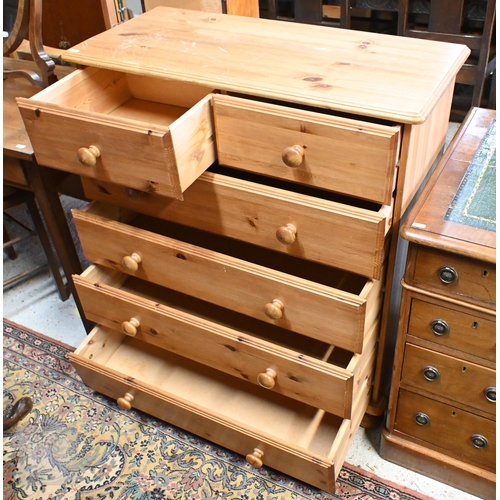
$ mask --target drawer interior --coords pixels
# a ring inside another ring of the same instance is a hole
[[[335,451],[332,446],[342,424],[343,419],[277,394],[268,392],[258,387],[181,357],[113,331],[99,328],[78,349],[74,354],[79,358],[87,358],[101,367],[146,388],[174,399],[179,402],[199,409],[215,418],[234,422],[248,430],[267,436],[275,442],[283,441],[287,446],[298,447],[323,457],[332,457]]]
[[[120,119],[127,119],[155,125],[155,132],[162,129],[166,132],[169,126],[179,118],[191,107],[204,97],[211,93],[211,89],[191,84],[182,84],[172,81],[161,81],[155,78],[124,74],[119,72],[94,68],[87,68],[73,73],[37,95],[36,100],[51,103],[66,108],[116,117]]]
[[[141,214],[137,214],[127,222],[129,225],[189,244],[198,246],[248,262],[308,280],[356,295],[362,295],[363,289],[370,280],[365,277],[334,268],[308,261],[286,254],[278,254],[270,250],[193,228]],[[177,257],[183,259],[181,252]]]
[[[175,291],[135,277],[116,272],[111,272],[107,269],[99,266],[92,266],[81,276],[94,283],[104,283],[115,288],[120,291],[146,300],[153,304],[161,304],[176,311],[181,311],[199,320],[207,321],[216,326],[230,329],[236,337],[241,336],[252,340],[257,339],[262,343],[272,346],[287,349],[291,358],[306,357],[318,360],[342,369],[348,368],[355,355],[347,350],[338,347],[334,347],[326,343],[243,315],[236,312]],[[149,341],[155,343],[154,335],[147,335]]]

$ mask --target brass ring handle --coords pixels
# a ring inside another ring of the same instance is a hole
[[[132,272],[138,271],[139,265],[142,261],[142,258],[137,253],[133,253],[129,256],[127,256],[123,257],[122,261],[122,265],[128,270]]]
[[[267,317],[273,320],[279,320],[283,317],[284,305],[279,299],[275,299],[271,302],[266,304],[264,308],[264,311]]]
[[[263,387],[267,389],[271,389],[274,388],[276,381],[277,374],[275,370],[271,368],[267,368],[265,372],[261,373],[257,376],[257,380],[259,384]]]
[[[132,407],[131,403],[134,398],[134,397],[131,393],[127,393],[122,397],[117,399],[117,403],[119,407],[126,410],[130,410]]]
[[[92,167],[96,165],[97,160],[101,155],[100,151],[95,145],[90,145],[88,148],[84,147],[78,149],[77,153],[77,157],[81,164],[88,167]]]
[[[288,222],[287,224],[278,228],[276,232],[276,236],[279,242],[285,245],[292,245],[296,240],[297,230],[296,226]]]
[[[140,323],[138,319],[133,317],[128,321],[126,321],[122,322],[121,326],[122,330],[125,334],[130,336],[134,336],[137,334],[137,330],[140,326]]]
[[[258,469],[259,468],[261,468],[263,464],[262,459],[264,453],[261,449],[255,448],[253,452],[253,453],[247,455],[246,457],[246,461],[251,465]]]
[[[299,145],[293,145],[293,146],[285,148],[282,153],[282,161],[286,166],[294,168],[299,167],[303,163],[304,157],[305,152],[303,147]]]

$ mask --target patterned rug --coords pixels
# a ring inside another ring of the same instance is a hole
[[[24,395],[33,399],[33,409],[25,419],[3,434],[4,499],[57,500],[171,500],[229,499],[234,500],[300,500],[304,499],[327,500],[339,499],[360,500],[428,500],[428,498],[400,487],[345,463],[338,478],[336,496],[326,493],[265,467],[259,470],[252,469],[242,456],[238,455],[136,410],[123,411],[112,400],[94,392],[82,383],[66,356],[72,349],[4,319],[3,338],[4,369],[3,374],[3,398],[4,416],[9,414],[14,402]]]

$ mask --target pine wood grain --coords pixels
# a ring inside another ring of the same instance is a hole
[[[192,82],[215,88],[363,115],[411,123],[423,123],[450,84],[469,53],[469,49],[462,45],[344,30],[298,24],[293,24],[270,20],[158,7],[68,50],[66,60],[80,64],[113,69],[125,72]]]

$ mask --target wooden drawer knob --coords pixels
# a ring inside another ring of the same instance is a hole
[[[296,238],[297,230],[296,226],[290,223],[289,223],[277,229],[276,236],[279,242],[286,245],[291,245],[295,242]]]
[[[274,299],[271,303],[267,303],[265,306],[264,311],[267,317],[273,320],[279,320],[283,317],[284,305],[279,299]]]
[[[137,334],[137,330],[140,326],[140,321],[136,318],[132,318],[128,321],[124,321],[121,325],[122,330],[125,334],[130,336],[134,336]]]
[[[246,458],[247,462],[253,466],[257,468],[261,468],[263,464],[262,459],[264,453],[261,449],[255,448],[253,452],[253,453],[247,455]]]
[[[299,145],[293,145],[293,146],[285,148],[282,153],[282,162],[289,167],[295,168],[300,166],[303,162],[304,158],[304,154],[305,152],[303,147]]]
[[[119,407],[126,410],[130,410],[132,407],[131,403],[134,398],[133,394],[127,393],[126,393],[124,397],[120,398],[117,399],[117,403]]]
[[[77,154],[78,159],[82,165],[90,167],[95,166],[97,161],[101,154],[99,150],[96,146],[92,145],[87,148],[85,147],[78,149]]]
[[[134,272],[138,270],[139,265],[142,261],[141,257],[136,253],[133,253],[129,256],[127,256],[123,257],[122,261],[122,265],[128,270],[132,272]]]
[[[271,368],[267,368],[265,372],[261,373],[257,376],[257,380],[259,384],[263,387],[267,389],[271,389],[274,388],[276,382],[276,378],[277,374],[275,370]]]

